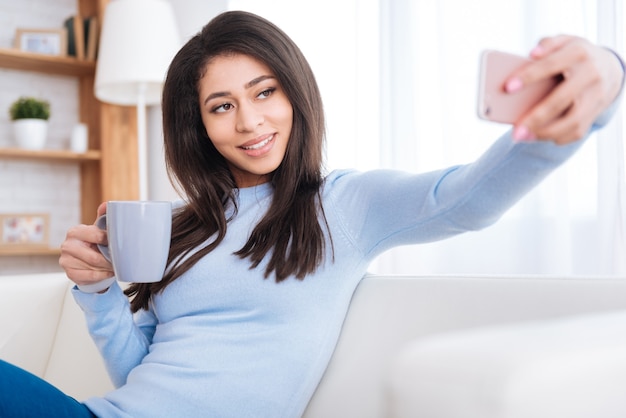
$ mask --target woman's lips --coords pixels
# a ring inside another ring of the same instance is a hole
[[[240,146],[245,150],[252,150],[259,149],[266,145],[272,140],[274,135],[272,134],[260,138],[260,141],[258,138],[253,141],[251,141],[251,143],[244,145]]]
[[[250,156],[259,156],[268,152],[273,146],[273,141],[275,134],[270,134],[259,137],[239,147],[243,150]]]

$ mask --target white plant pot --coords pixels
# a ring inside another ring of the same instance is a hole
[[[14,137],[19,148],[35,150],[43,149],[45,145],[47,136],[48,121],[41,119],[21,119],[13,121]]]

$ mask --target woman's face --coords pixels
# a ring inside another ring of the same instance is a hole
[[[291,104],[271,70],[264,63],[246,55],[235,54],[215,57],[208,62],[206,71],[199,84],[199,97],[200,111],[205,129],[214,146],[227,161],[239,188],[249,187],[269,181],[272,173],[282,162],[291,133],[293,112]]]

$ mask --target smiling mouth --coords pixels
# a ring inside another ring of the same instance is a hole
[[[259,142],[252,145],[246,146],[239,147],[245,150],[257,150],[262,148],[271,142],[274,138],[274,134],[271,134],[265,139]]]

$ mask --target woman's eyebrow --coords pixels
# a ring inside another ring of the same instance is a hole
[[[218,92],[210,94],[205,100],[204,103],[205,106],[210,100],[212,100],[216,98],[228,96],[231,93],[227,92]]]
[[[247,89],[252,87],[257,84],[267,79],[271,79],[275,78],[274,76],[270,75],[263,75],[256,78],[255,78],[247,83],[246,83],[244,87]]]
[[[245,84],[244,88],[248,89],[267,79],[274,79],[275,77],[271,75],[263,75],[253,79]],[[204,103],[206,106],[206,103],[213,99],[221,97],[229,96],[231,93],[227,91],[217,92],[211,94],[205,99]]]

